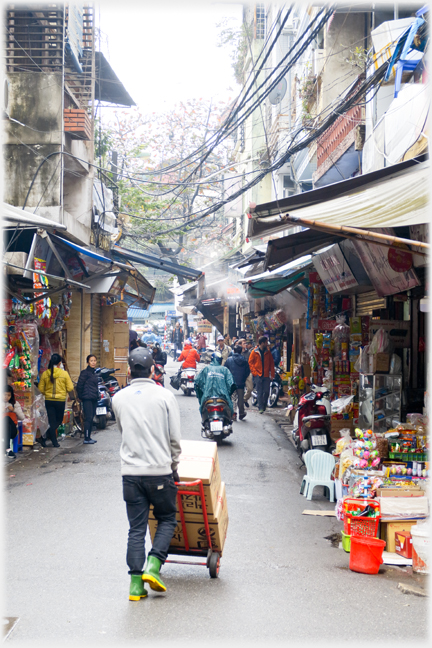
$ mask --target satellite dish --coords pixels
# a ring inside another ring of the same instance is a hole
[[[269,100],[272,105],[276,105],[281,102],[284,97],[286,93],[287,87],[287,82],[284,77],[272,90],[269,95]]]

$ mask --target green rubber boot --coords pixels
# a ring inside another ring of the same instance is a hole
[[[131,580],[129,596],[129,600],[136,601],[141,599],[147,597],[148,593],[144,586],[141,574],[135,575],[131,574]]]
[[[142,581],[149,583],[151,590],[166,592],[166,587],[162,580],[161,580],[159,572],[162,564],[160,560],[153,556],[149,556],[147,560],[147,564],[142,577]]]

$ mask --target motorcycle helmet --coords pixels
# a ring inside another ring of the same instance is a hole
[[[132,370],[138,367],[150,370],[154,363],[153,356],[150,350],[146,348],[138,347],[132,351],[129,355],[128,360],[129,365]]]

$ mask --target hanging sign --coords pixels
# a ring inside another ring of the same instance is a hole
[[[313,263],[325,287],[330,294],[337,293],[359,285],[353,274],[338,244],[335,244],[325,251],[319,254],[313,256]]]
[[[197,331],[200,333],[211,333],[212,331],[212,325],[209,321],[205,319],[202,319],[197,322]]]
[[[388,261],[390,266],[394,271],[399,272],[406,272],[412,268],[413,262],[413,258],[411,252],[407,251],[407,246],[402,246],[406,249],[402,249],[389,248],[388,253]]]
[[[391,267],[388,256],[388,252],[384,247],[365,241],[355,240],[354,245],[360,259],[379,297],[396,294],[410,289],[421,284],[413,268],[403,271],[396,271]],[[394,234],[392,228],[384,228],[377,230],[390,235]]]

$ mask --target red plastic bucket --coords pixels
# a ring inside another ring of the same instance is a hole
[[[382,563],[382,555],[386,542],[377,538],[366,536],[351,535],[351,547],[349,567],[352,571],[368,574],[377,574]]]

